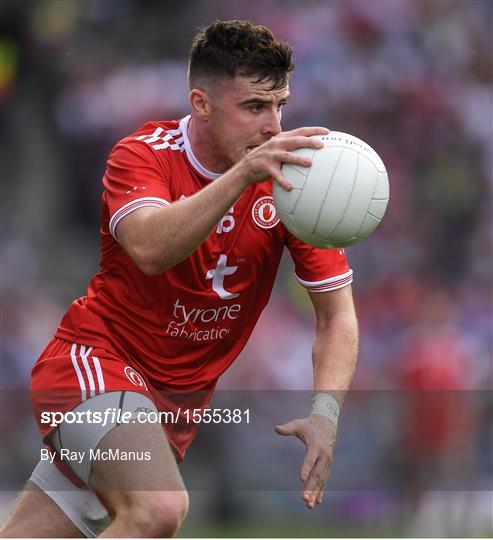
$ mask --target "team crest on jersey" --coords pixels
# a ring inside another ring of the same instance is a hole
[[[137,373],[134,369],[129,366],[125,366],[124,372],[128,379],[136,386],[144,388],[148,390],[147,386],[144,380],[141,375]]]
[[[275,209],[272,196],[263,196],[255,202],[252,208],[252,217],[257,226],[266,229],[272,228],[278,224],[280,220]]]

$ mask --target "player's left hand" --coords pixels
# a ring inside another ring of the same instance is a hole
[[[329,472],[333,457],[335,446],[337,431],[335,426],[330,420],[319,414],[313,414],[307,418],[294,420],[283,425],[275,426],[276,433],[285,436],[294,435],[304,442],[307,450],[301,469],[300,478],[304,485],[302,497],[308,508],[313,509],[316,503],[321,504],[326,481]]]

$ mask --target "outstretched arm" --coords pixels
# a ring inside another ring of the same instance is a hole
[[[310,293],[316,316],[316,329],[312,352],[313,366],[313,394],[327,394],[336,400],[341,407],[355,370],[358,347],[358,328],[350,285],[335,291],[320,293]],[[276,426],[276,432],[282,435],[295,435],[306,444],[307,450],[301,469],[300,478],[304,484],[303,499],[309,508],[314,508],[315,503],[321,503],[327,477],[332,462],[335,446],[337,430],[336,421],[323,414],[319,414],[316,407],[308,418],[294,420],[282,426]]]

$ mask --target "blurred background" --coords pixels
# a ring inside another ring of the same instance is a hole
[[[216,19],[247,19],[266,25],[295,48],[296,69],[291,82],[292,96],[283,116],[285,130],[304,125],[323,125],[361,137],[381,154],[391,178],[391,200],[384,222],[370,238],[346,251],[355,275],[353,288],[361,327],[361,352],[348,414],[341,429],[347,451],[337,452],[333,471],[350,475],[372,472],[373,483],[354,487],[342,482],[329,491],[322,507],[308,513],[295,491],[262,488],[241,493],[228,482],[242,462],[252,461],[252,444],[230,444],[220,460],[210,456],[214,438],[205,426],[184,467],[185,482],[207,475],[211,482],[203,489],[191,489],[191,511],[180,536],[484,536],[492,533],[493,449],[493,352],[492,281],[493,3],[487,0],[260,1],[54,0],[26,1],[0,1],[0,142],[2,221],[1,274],[2,314],[1,347],[2,420],[1,429],[2,520],[36,462],[40,444],[27,393],[30,370],[72,299],[81,295],[98,266],[101,180],[108,152],[115,142],[149,120],[177,119],[188,113],[186,71],[188,48],[197,28]],[[313,318],[307,294],[295,281],[289,256],[283,262],[273,296],[246,350],[219,384],[222,390],[310,389]],[[283,473],[297,477],[303,449],[293,440],[283,440],[284,447],[266,443],[255,448],[254,461],[266,467],[296,447],[295,467]],[[409,391],[426,391],[432,402],[408,398],[399,421],[389,422],[386,412]],[[467,467],[467,480],[446,486],[433,483],[434,474],[454,474]],[[387,403],[368,419],[378,394]],[[434,391],[452,391],[444,401]],[[290,418],[269,418],[270,426]]]

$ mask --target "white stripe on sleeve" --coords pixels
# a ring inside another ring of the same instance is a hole
[[[349,284],[353,281],[353,271],[351,270],[343,274],[318,281],[306,281],[295,275],[300,284],[304,287],[310,292],[324,292],[338,289],[343,287]]]
[[[140,208],[148,206],[157,207],[163,207],[169,205],[170,203],[164,199],[155,197],[144,197],[133,200],[124,205],[114,213],[110,220],[109,227],[111,233],[114,238],[117,239],[116,234],[116,228],[120,220],[127,216],[127,215]]]

